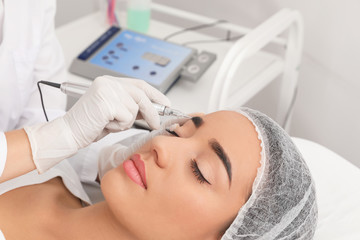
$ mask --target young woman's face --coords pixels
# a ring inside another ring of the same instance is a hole
[[[256,175],[256,170],[259,165],[261,148],[254,126],[247,118],[238,113],[229,111],[222,111],[194,118],[173,131],[177,134],[157,136],[148,142],[123,164],[107,173],[102,180],[102,189],[105,197],[112,211],[120,223],[137,239],[219,239],[226,229],[235,218],[241,206],[245,203],[251,192],[252,184]],[[136,176],[142,162],[145,170],[139,170],[141,176]],[[130,172],[135,169],[135,174]]]

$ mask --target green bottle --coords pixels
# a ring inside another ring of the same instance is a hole
[[[145,33],[148,31],[150,23],[151,11],[151,0],[130,0],[128,1],[127,12],[127,28],[135,31]]]

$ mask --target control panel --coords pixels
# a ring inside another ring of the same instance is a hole
[[[109,75],[125,77],[141,78],[161,91],[165,93],[180,76],[195,82],[217,57],[213,53],[204,52],[198,55],[195,49],[162,40],[140,33],[116,27],[112,27],[107,31],[81,53],[72,63],[70,68],[70,72],[92,79],[102,75]]]

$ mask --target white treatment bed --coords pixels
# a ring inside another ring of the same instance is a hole
[[[292,138],[303,155],[313,176],[316,186],[319,215],[317,228],[315,235],[314,240],[360,240],[360,169],[332,151],[316,143],[306,140],[298,138]]]

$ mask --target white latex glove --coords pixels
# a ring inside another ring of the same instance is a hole
[[[75,154],[79,149],[87,146],[94,141],[99,139],[111,132],[120,131],[130,128],[133,124],[139,112],[150,127],[157,128],[161,125],[158,113],[151,103],[153,102],[169,106],[170,102],[163,94],[142,80],[127,78],[119,78],[108,76],[103,76],[95,79],[93,83],[88,90],[65,115],[50,122],[25,128],[29,138],[34,162],[39,172],[42,173],[62,160]]]
[[[164,95],[144,81],[130,78],[120,78],[108,76],[103,76],[95,79],[95,80],[89,89],[68,112],[64,117],[74,134],[79,147],[83,147],[95,140],[98,140],[110,132],[116,132],[130,128],[133,124],[139,111],[151,128],[156,129],[160,127],[160,119],[158,113],[151,103],[152,102],[170,106],[170,101]]]

